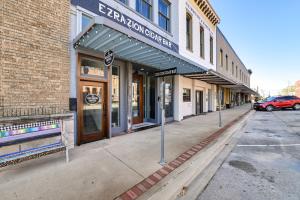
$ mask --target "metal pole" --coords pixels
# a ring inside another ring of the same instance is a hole
[[[219,93],[221,93],[220,89],[220,85],[218,88],[218,97],[219,111],[219,127],[222,127],[222,123],[221,110],[221,94]]]
[[[162,81],[160,89],[161,89],[160,97],[161,115],[161,155],[160,162],[158,162],[162,165],[166,164],[164,154],[164,132],[165,116],[164,99],[165,86],[164,79],[163,77],[163,81]]]

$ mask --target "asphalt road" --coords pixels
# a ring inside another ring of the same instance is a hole
[[[300,111],[286,110],[287,111],[264,112],[256,112],[243,130],[242,134],[233,150],[219,169],[203,192],[198,196],[198,200],[300,200]]]

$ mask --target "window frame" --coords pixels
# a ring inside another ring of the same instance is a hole
[[[213,39],[213,38],[214,37],[210,36],[210,63],[213,64],[214,54],[213,56],[214,52],[214,48],[213,41],[214,43]]]
[[[187,11],[186,12],[186,49],[190,51],[193,51],[193,19],[191,14]],[[189,28],[190,32],[188,34],[188,24],[189,24]],[[188,17],[190,21],[189,22],[189,23],[187,23],[188,19]]]
[[[205,59],[205,31],[202,25],[200,25],[200,57],[204,59]]]
[[[225,58],[225,63],[226,71],[229,71],[228,62],[228,55],[226,53]]]
[[[191,89],[189,88],[183,88],[183,93],[182,94],[183,100],[182,98],[183,102],[191,102]],[[187,94],[187,90],[188,92],[190,94]]]
[[[221,48],[219,52],[219,58],[220,66],[223,67],[224,65],[224,61],[223,56],[224,58],[223,53],[223,49]]]
[[[90,23],[88,24],[90,24],[93,19],[93,16],[90,15],[84,12],[81,12],[80,23],[80,30],[81,28],[80,32],[82,32],[84,30],[83,23],[83,18],[85,15],[85,17],[90,19]],[[87,26],[85,28],[89,25],[87,24]]]
[[[171,25],[170,27],[171,23],[171,2],[170,2],[167,0],[158,0],[158,23],[159,27],[160,27],[166,31],[170,33],[171,31]],[[169,16],[167,16],[163,13],[160,10],[160,3],[161,1],[166,2],[164,3],[168,4],[168,12]],[[162,18],[166,19],[167,23],[167,27],[166,28],[161,26],[160,23],[160,17],[164,17]]]
[[[153,4],[152,0],[137,0],[135,1],[136,5],[136,11],[140,14],[147,19],[152,21],[153,19]],[[149,6],[148,8],[150,9],[149,11],[150,15],[149,18],[142,13],[141,9],[142,3],[143,3]],[[140,3],[139,5],[141,5],[139,9],[137,1],[141,2]]]

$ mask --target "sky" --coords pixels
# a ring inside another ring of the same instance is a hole
[[[246,67],[252,69],[253,73],[251,77],[251,88],[255,88],[259,87],[259,90],[263,89],[267,94],[275,95],[283,88],[295,84],[296,80],[300,80],[300,0],[214,0],[210,0],[211,3],[221,20],[219,27],[234,49]]]

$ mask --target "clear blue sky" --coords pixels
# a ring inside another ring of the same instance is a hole
[[[233,47],[247,68],[251,68],[254,71],[251,79],[251,87],[256,88],[257,84],[260,89],[264,89],[267,93],[276,94],[280,89],[285,87],[289,84],[294,84],[296,80],[300,80],[300,0],[247,0],[210,0],[211,3],[221,19],[219,27]]]

